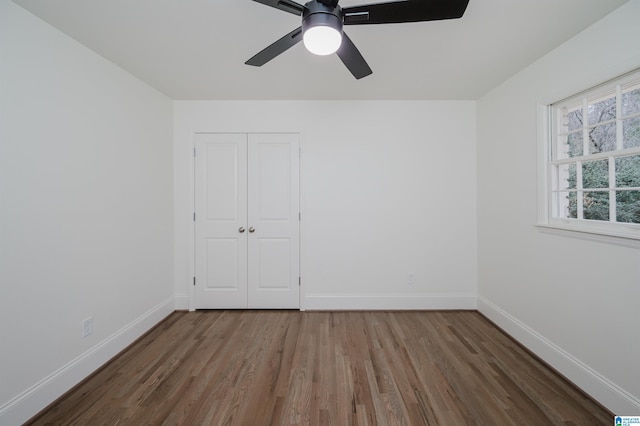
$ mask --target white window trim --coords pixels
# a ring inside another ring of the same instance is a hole
[[[540,231],[544,233],[618,245],[640,249],[640,224],[589,222],[573,219],[553,218],[551,214],[551,191],[550,187],[552,131],[551,126],[551,115],[552,105],[556,102],[538,102],[537,107],[537,128],[538,212],[538,222],[535,226]]]

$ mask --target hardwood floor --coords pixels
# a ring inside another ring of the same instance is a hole
[[[316,424],[321,425],[600,425],[610,425],[613,416],[539,361],[478,313],[473,311],[417,312],[309,312],[287,311],[200,311],[174,313],[106,366],[31,421],[32,425],[141,425],[145,424],[224,425]]]

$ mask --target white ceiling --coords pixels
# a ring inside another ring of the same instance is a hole
[[[336,56],[314,57],[300,44],[260,68],[243,65],[251,56],[300,25],[300,18],[249,0],[13,0],[18,4],[147,83],[174,99],[476,99],[512,75],[629,0],[471,0],[464,18],[457,20],[405,24],[349,26],[345,29],[373,70],[373,75],[356,81]],[[378,1],[341,0],[342,7]]]

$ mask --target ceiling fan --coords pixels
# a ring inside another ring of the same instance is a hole
[[[312,0],[302,5],[291,0],[253,0],[255,1],[302,17],[302,25],[258,53],[244,64],[255,66],[262,66],[298,43],[303,41],[307,49],[316,55],[328,55],[335,52],[356,79],[366,77],[373,72],[355,45],[343,30],[343,25],[359,25],[416,22],[437,20],[456,19],[462,17],[470,0],[400,0],[381,3],[352,6],[343,8],[338,5],[339,0]]]

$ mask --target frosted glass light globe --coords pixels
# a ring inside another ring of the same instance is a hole
[[[317,25],[306,30],[303,36],[303,41],[306,48],[312,53],[318,55],[329,55],[335,53],[341,45],[342,39],[341,33],[333,27],[322,25]]]

